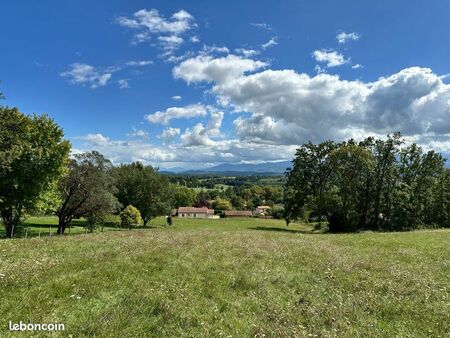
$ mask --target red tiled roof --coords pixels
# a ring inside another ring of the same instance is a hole
[[[252,212],[251,211],[241,210],[233,210],[231,211],[224,211],[225,216],[252,216]]]
[[[214,210],[213,209],[209,209],[206,207],[199,208],[191,207],[179,207],[178,210],[178,214],[183,213],[193,213],[202,214],[200,213],[209,214],[214,214]]]

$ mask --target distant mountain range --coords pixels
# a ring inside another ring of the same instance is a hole
[[[279,175],[284,174],[287,168],[291,166],[291,161],[283,161],[281,162],[269,162],[257,164],[222,164],[204,169],[190,170],[183,170],[183,168],[172,168],[168,170],[161,170],[161,173],[171,174],[172,173],[190,175],[205,175],[236,176],[241,176],[260,175],[264,176],[269,175]]]

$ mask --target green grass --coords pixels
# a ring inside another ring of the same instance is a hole
[[[47,323],[57,321],[66,325],[66,331],[60,336],[87,337],[264,337],[448,337],[450,330],[450,231],[442,230],[395,233],[325,234],[315,233],[306,225],[296,224],[287,228],[282,221],[259,219],[175,220],[171,228],[162,227],[164,219],[153,220],[151,229],[84,234],[74,236],[0,240],[0,337],[18,336],[7,331],[7,321]]]
[[[37,237],[52,236],[56,234],[57,230],[58,222],[58,218],[55,216],[33,217],[35,216],[26,218],[23,225],[19,228],[19,232],[14,236],[19,238],[30,237]],[[80,234],[86,233],[86,221],[83,219],[76,219],[72,221],[71,227],[66,229],[64,236]],[[4,227],[0,222],[0,239],[5,237],[5,231]],[[104,231],[118,230],[119,229],[108,227],[104,227]],[[100,232],[101,230],[97,228],[96,232]]]

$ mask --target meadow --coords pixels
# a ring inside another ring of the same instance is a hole
[[[65,323],[64,333],[55,332],[52,336],[97,337],[308,337],[449,337],[450,330],[450,230],[427,230],[408,232],[382,233],[329,234],[313,231],[311,225],[295,224],[286,227],[283,221],[264,219],[175,220],[172,227],[164,227],[164,219],[155,219],[150,229],[114,231],[58,236],[0,240],[0,337],[18,336],[8,331],[8,322]],[[28,334],[39,337],[46,334],[35,332]],[[52,222],[49,218],[40,223]]]

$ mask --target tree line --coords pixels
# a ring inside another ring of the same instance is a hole
[[[111,215],[120,215],[124,224],[141,224],[145,227],[151,219],[163,215],[170,215],[171,209],[186,206],[208,207],[220,210],[245,209],[250,210],[260,204],[267,203],[271,205],[282,202],[283,195],[281,186],[236,186],[220,190],[196,191],[177,182],[171,184],[171,177],[159,173],[157,169],[137,162],[115,166],[110,161],[97,151],[75,154],[71,154],[71,145],[64,137],[63,131],[49,116],[25,115],[16,108],[0,106],[0,215],[5,227],[7,238],[15,235],[20,227],[25,216],[29,214],[49,214],[58,216],[57,234],[63,235],[74,219],[85,218],[91,230],[97,225],[107,223]],[[140,214],[135,216],[136,210]]]
[[[383,140],[369,137],[360,142],[351,139],[345,142],[339,143],[328,141],[318,144],[308,143],[303,145],[297,150],[292,167],[287,171],[284,191],[285,217],[287,224],[296,219],[313,218],[320,221],[327,221],[331,232],[346,232],[364,230],[408,230],[426,227],[450,227],[450,170],[445,168],[445,160],[442,155],[432,150],[426,152],[415,143],[406,146],[399,132]]]
[[[16,108],[0,106],[0,215],[5,228],[7,237],[12,237],[17,232],[25,215],[39,212],[58,216],[57,234],[63,234],[70,225],[73,219],[85,217],[90,225],[94,225],[110,214],[117,214],[131,204],[139,210],[144,226],[154,217],[168,214],[173,203],[172,192],[175,188],[167,179],[150,166],[139,163],[124,164],[116,167],[101,154],[95,151],[70,155],[71,145],[64,137],[63,131],[49,116],[27,115],[23,114]]]

